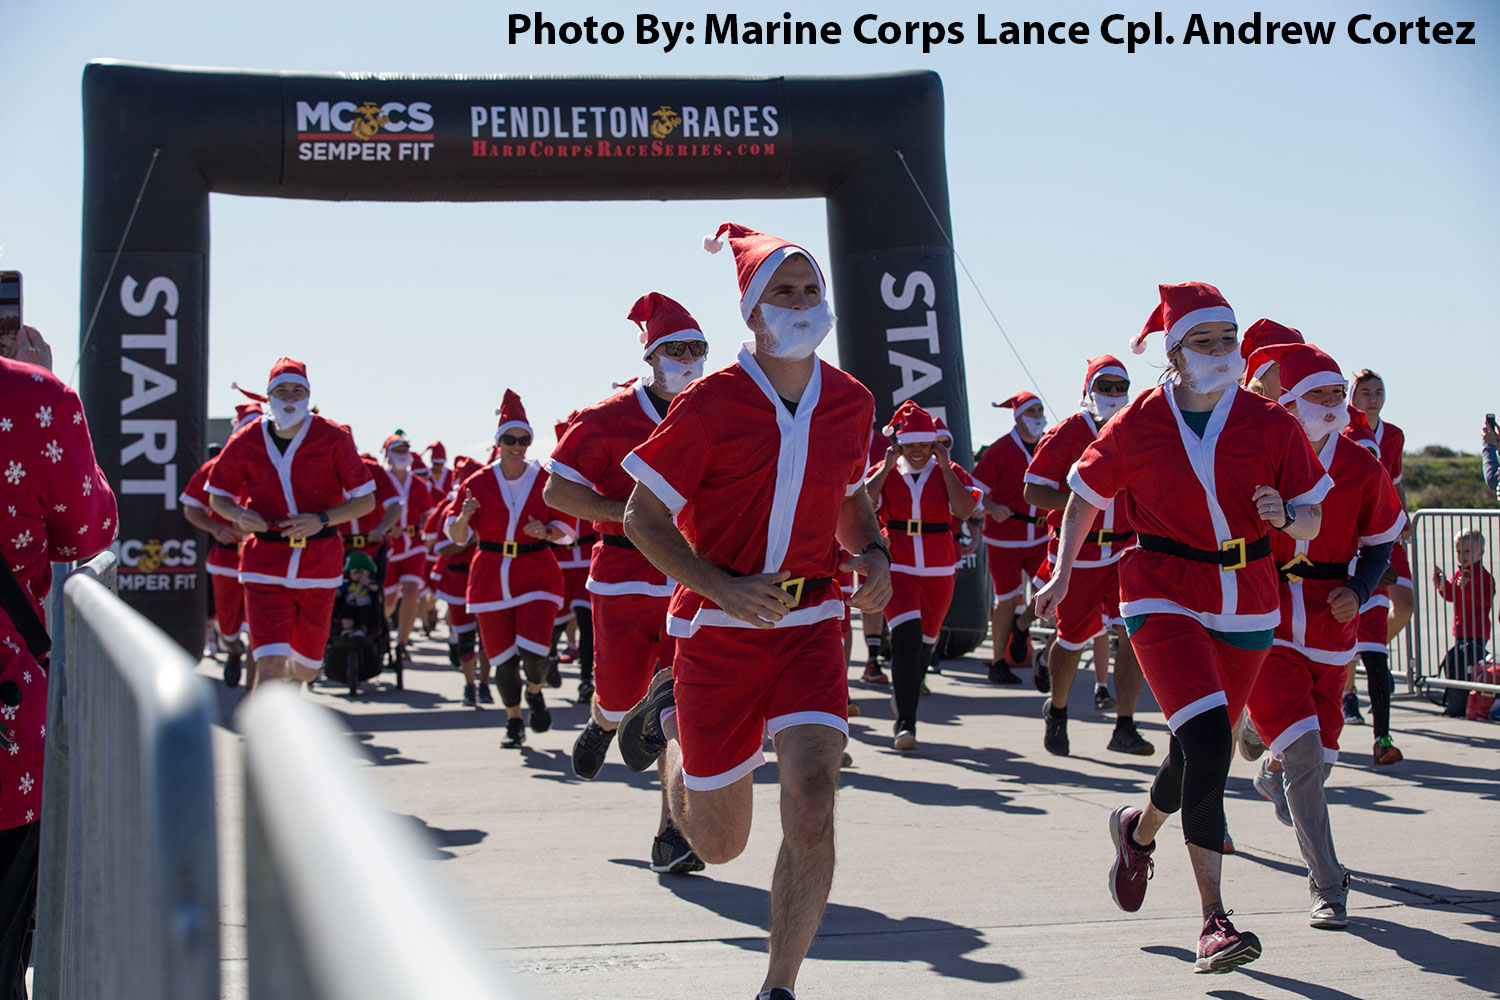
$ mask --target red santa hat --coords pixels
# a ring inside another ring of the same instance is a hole
[[[453,466],[455,485],[463,483],[468,477],[482,467],[476,460],[466,455],[459,455],[454,459]]]
[[[501,407],[495,411],[500,419],[494,437],[496,447],[502,435],[511,430],[522,429],[530,436],[534,438],[535,434],[527,419],[520,397],[512,389],[506,389],[502,401]]]
[[[268,380],[267,389],[268,394],[278,386],[284,384],[299,385],[310,392],[310,384],[308,380],[305,363],[284,357],[277,360],[272,366]]]
[[[1164,333],[1168,353],[1177,346],[1194,326],[1208,322],[1236,322],[1232,309],[1216,287],[1202,282],[1188,282],[1174,285],[1159,285],[1160,300],[1142,330],[1131,341],[1132,353],[1144,354],[1146,337],[1155,332]]]
[[[1246,370],[1242,380],[1247,386],[1252,379],[1262,377],[1270,366],[1277,363],[1277,359],[1261,352],[1263,348],[1304,343],[1305,339],[1299,331],[1263,317],[1254,322],[1243,334],[1240,346],[1240,356],[1246,360]]]
[[[1120,360],[1110,354],[1088,359],[1086,373],[1081,400],[1082,404],[1086,405],[1094,382],[1097,378],[1107,375],[1112,375],[1129,381],[1128,371]]]
[[[945,438],[951,443],[954,439],[952,433],[942,418],[938,417],[934,417],[934,421],[936,432],[936,438],[940,440]]]
[[[715,234],[704,238],[703,247],[710,253],[719,253],[723,248],[723,238],[726,234],[734,256],[741,295],[740,301],[742,316],[747,322],[777,268],[788,258],[801,253],[812,263],[820,293],[826,296],[826,286],[822,272],[813,255],[803,248],[777,237],[761,233],[740,225],[726,222],[720,225]]]
[[[446,449],[441,441],[433,441],[424,451],[430,454],[431,460],[434,465],[442,463],[446,463]]]
[[[383,443],[382,447],[383,453],[388,455],[395,446],[403,445],[410,449],[410,441],[403,431],[399,430],[389,436]]]
[[[1034,403],[1041,403],[1040,398],[1034,393],[1027,391],[1022,391],[1005,400],[991,403],[994,408],[1009,408],[1018,414]]]
[[[698,324],[685,307],[671,298],[659,292],[651,292],[639,298],[627,313],[627,319],[641,327],[639,339],[644,348],[643,361],[661,344],[678,341],[707,341]]]
[[[893,437],[899,444],[930,443],[936,441],[936,425],[930,412],[908,399],[896,410],[889,424],[881,430],[885,437]]]
[[[566,417],[554,424],[555,437],[560,441],[573,421],[577,419],[580,411],[576,409],[569,413]]]
[[[255,419],[263,415],[263,407],[258,403],[248,403],[235,406],[235,415],[232,432],[238,430]]]
[[[1281,380],[1283,391],[1278,401],[1283,405],[1315,389],[1333,385],[1344,386],[1346,382],[1342,371],[1335,360],[1317,347],[1307,344],[1286,345],[1280,350],[1278,360],[1281,366]],[[1276,348],[1262,348],[1263,351],[1270,351]]]

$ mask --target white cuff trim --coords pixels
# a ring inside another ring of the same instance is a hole
[[[834,714],[818,711],[801,711],[771,718],[767,722],[767,731],[773,739],[782,731],[796,726],[813,725],[823,726],[837,730],[848,738],[848,724],[846,720]]]
[[[622,468],[636,480],[650,491],[675,515],[681,511],[687,502],[666,480],[662,475],[633,453],[624,458],[621,463]]]
[[[689,773],[684,769],[683,776],[686,788],[696,791],[710,791],[729,786],[751,772],[766,761],[761,750],[757,749],[749,758],[727,771],[711,776],[696,776]]]
[[[1170,730],[1175,733],[1185,722],[1218,706],[1227,706],[1227,698],[1225,692],[1219,690],[1196,700],[1180,709],[1169,717],[1167,721]]]

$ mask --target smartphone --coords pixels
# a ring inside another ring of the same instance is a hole
[[[1492,428],[1500,429],[1500,425],[1497,425],[1496,414],[1492,413],[1488,413],[1485,418],[1488,425]]]
[[[0,271],[0,355],[14,359],[16,352],[16,341],[22,328],[22,281],[20,271]]]

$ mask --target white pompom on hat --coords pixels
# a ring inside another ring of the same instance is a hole
[[[1216,287],[1202,282],[1193,281],[1174,285],[1159,285],[1160,300],[1142,330],[1131,341],[1132,353],[1144,354],[1146,337],[1155,332],[1164,333],[1168,353],[1180,343],[1190,329],[1202,323],[1223,321],[1234,323],[1235,317],[1232,309]]]
[[[627,314],[627,319],[637,324],[641,330],[639,339],[643,347],[643,361],[661,344],[676,341],[707,341],[700,326],[686,308],[670,297],[658,292],[651,292],[637,299]]]
[[[534,438],[535,434],[528,420],[520,397],[512,390],[508,388],[504,394],[501,407],[495,412],[500,420],[494,436],[494,443],[498,446],[501,436],[510,430],[521,429]]]

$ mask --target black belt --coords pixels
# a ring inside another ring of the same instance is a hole
[[[627,536],[607,533],[601,533],[599,539],[607,546],[633,550],[638,548]]]
[[[590,534],[577,538],[568,548],[581,548],[587,546],[591,546],[600,537],[596,534]]]
[[[344,540],[346,547],[354,549],[362,549],[366,547],[370,544],[370,540],[366,534],[354,534],[346,536]]]
[[[773,585],[785,591],[793,597],[794,603],[790,610],[794,610],[801,606],[804,597],[813,593],[833,583],[836,578],[829,576],[812,578],[802,577],[789,579]],[[739,577],[750,575],[736,570],[726,568],[725,572],[734,577]]]
[[[907,520],[893,520],[885,522],[887,528],[913,535],[945,533],[951,531],[951,522],[927,522],[909,519]]]
[[[332,537],[338,534],[337,528],[331,525],[323,526],[318,532],[304,538],[294,539],[289,538],[278,532],[254,532],[255,537],[263,541],[274,542],[286,544],[293,548],[304,548],[309,541]]]
[[[460,564],[450,563],[446,565],[446,569],[456,572],[467,573],[470,571],[470,565],[467,563]]]
[[[511,541],[499,542],[493,542],[481,540],[477,543],[477,547],[483,551],[500,553],[507,558],[512,558],[521,554],[539,552],[551,548],[552,543],[545,541],[519,543]]]
[[[1308,579],[1343,582],[1349,578],[1349,563],[1313,561],[1303,554],[1299,554],[1286,564],[1277,568],[1284,579],[1293,583]]]
[[[210,542],[213,547],[221,548],[233,551],[238,551],[239,547],[239,542],[229,543],[225,543],[213,538],[209,538]]]
[[[1046,515],[1030,515],[1018,512],[1013,512],[1010,518],[1039,526],[1045,526],[1047,522]]]
[[[1085,537],[1085,541],[1090,541],[1100,545],[1112,544],[1130,539],[1135,536],[1135,532],[1131,531],[1120,532],[1108,530],[1090,531]]]
[[[1140,548],[1150,551],[1160,552],[1192,561],[1216,565],[1229,570],[1243,569],[1251,561],[1269,557],[1271,553],[1270,536],[1263,536],[1247,542],[1243,537],[1223,542],[1219,550],[1198,549],[1168,537],[1138,532],[1137,539]]]

